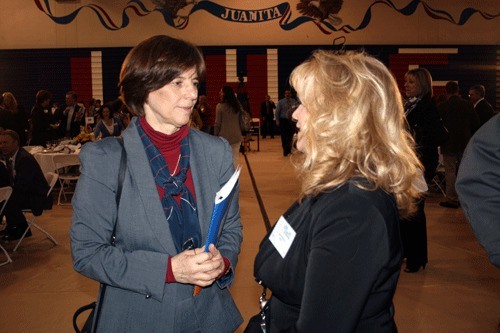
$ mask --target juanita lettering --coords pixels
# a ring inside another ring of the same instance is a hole
[[[272,8],[256,10],[241,10],[225,8],[225,12],[220,16],[222,19],[241,22],[256,22],[272,20],[280,17],[283,15],[276,6]]]

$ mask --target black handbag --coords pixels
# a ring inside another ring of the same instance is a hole
[[[73,316],[73,326],[76,333],[91,333],[92,331],[92,325],[95,313],[96,303],[95,301],[87,305],[83,306],[76,310]],[[77,324],[77,320],[80,315],[84,312],[91,310],[89,311],[91,311],[85,322],[83,327],[80,329]]]
[[[257,314],[251,317],[243,333],[266,333],[270,332],[270,325],[269,314],[270,304],[268,299],[266,299],[267,289],[264,285],[263,287],[263,292],[259,298],[260,312]],[[262,281],[259,281],[259,284],[262,285]]]
[[[106,288],[107,284],[101,284],[99,293],[100,297],[98,302],[95,301],[89,304],[85,305],[81,307],[76,310],[73,316],[73,327],[76,333],[89,333],[96,332],[97,323],[99,318],[100,311],[103,301]],[[117,137],[118,141],[122,148],[122,154],[121,156],[117,190],[115,196],[117,208],[119,205],[122,189],[126,168],[126,152],[123,145],[123,140],[121,137]],[[79,316],[83,313],[89,311],[91,311],[85,322],[82,328],[80,329],[77,322]],[[115,236],[116,222],[114,228],[112,235],[111,243],[114,247],[115,243]]]

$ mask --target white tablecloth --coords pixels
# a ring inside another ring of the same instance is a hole
[[[48,172],[55,172],[56,169],[53,160],[53,156],[57,155],[61,155],[61,153],[46,153],[40,152],[42,153],[35,153],[34,156],[37,161],[39,164],[44,174]],[[75,159],[75,164],[79,164],[79,158],[77,153],[73,153],[68,155]]]

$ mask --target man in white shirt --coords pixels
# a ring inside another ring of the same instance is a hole
[[[296,99],[292,98],[291,89],[286,89],[284,94],[285,96],[283,99],[279,100],[277,105],[276,112],[276,124],[279,128],[281,137],[283,152],[283,156],[287,156],[291,153],[293,141],[293,137],[295,132],[295,122],[291,120],[291,115],[299,105]]]

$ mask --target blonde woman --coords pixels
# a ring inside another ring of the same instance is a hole
[[[272,291],[269,310],[270,332],[357,332],[361,331],[396,332],[392,300],[400,273],[402,254],[399,225],[400,219],[413,213],[419,193],[421,166],[412,148],[412,138],[405,129],[404,111],[397,84],[388,69],[379,61],[363,53],[348,53],[341,55],[326,51],[316,51],[311,58],[293,70],[290,81],[302,103],[292,115],[299,129],[296,145],[299,152],[292,157],[302,183],[300,197],[281,217],[262,242],[255,263],[255,277]]]
[[[433,98],[431,73],[423,67],[410,70],[405,74],[404,83],[406,99],[404,105],[405,113],[409,129],[414,139],[416,152],[424,168],[424,177],[427,183],[431,183],[438,165],[438,147],[444,143],[441,133],[443,132],[443,125]],[[405,273],[415,273],[426,267],[428,260],[425,202],[425,196],[417,202],[417,212],[410,218],[402,220],[401,232],[406,262]]]
[[[9,118],[9,123],[7,127],[15,131],[19,136],[19,142],[20,146],[26,145],[27,137],[29,126],[28,117],[23,107],[19,105],[13,93],[9,92],[4,92],[2,96],[3,96],[3,107],[10,112]]]

